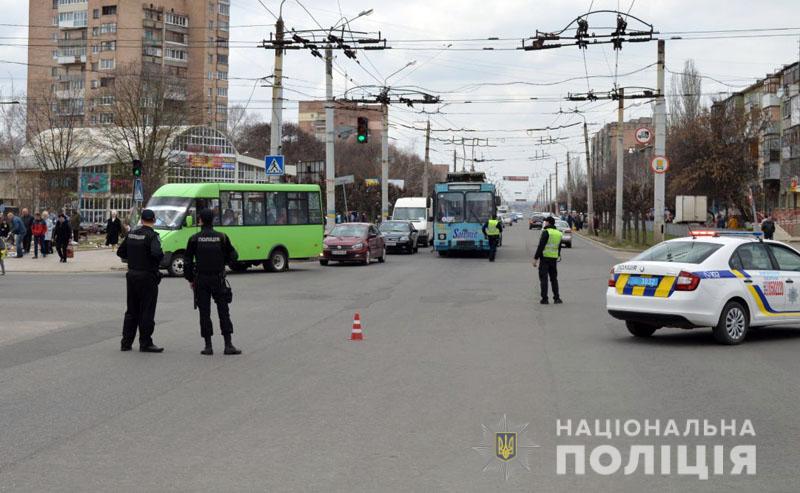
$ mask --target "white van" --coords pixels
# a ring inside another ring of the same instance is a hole
[[[431,212],[428,206],[428,199],[425,197],[405,197],[396,199],[391,219],[411,221],[419,233],[418,240],[418,245],[428,247],[432,240],[432,225],[430,220],[431,216]]]

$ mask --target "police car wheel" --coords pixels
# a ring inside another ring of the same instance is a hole
[[[180,277],[184,275],[184,256],[181,254],[174,254],[170,260],[169,265],[167,269],[170,275],[176,277]]]
[[[381,255],[378,259],[379,263],[384,263],[386,258],[386,247],[384,247]]]
[[[735,301],[731,301],[725,305],[720,316],[719,322],[713,329],[713,336],[718,343],[728,345],[734,345],[739,344],[744,341],[749,327],[749,315],[747,311],[741,303]]]
[[[630,321],[626,321],[626,326],[628,330],[633,336],[638,337],[651,337],[658,328],[657,326],[650,325],[639,322]]]

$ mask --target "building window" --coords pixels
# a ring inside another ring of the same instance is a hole
[[[217,55],[217,60],[218,64],[227,65],[228,65],[228,55]]]
[[[213,80],[213,72],[209,71],[207,74],[208,81],[209,80]]]
[[[106,88],[107,87],[113,87],[114,83],[114,78],[108,77],[104,78],[100,78],[100,87]]]
[[[94,26],[92,29],[92,35],[94,36],[98,36],[99,34],[99,26]]]
[[[228,31],[229,29],[229,23],[226,21],[218,21],[218,26],[219,30],[224,31]]]
[[[228,72],[218,71],[217,74],[217,79],[220,80],[228,80]]]
[[[117,31],[117,24],[115,23],[105,23],[100,25],[100,34],[112,33],[116,33]]]
[[[58,68],[56,67],[52,67],[51,70],[51,75],[53,76],[57,76],[58,74]]]
[[[213,56],[214,55],[210,54],[208,56],[208,62],[209,64],[213,64]]]
[[[143,54],[147,56],[151,56],[160,57],[162,56],[162,53],[161,48],[152,46],[147,46],[143,47]]]
[[[224,38],[219,38],[216,40],[216,44],[218,48],[228,48],[228,39]]]
[[[100,87],[100,81],[95,79],[96,80],[91,80],[90,85],[92,89],[96,89],[96,88]]]
[[[103,6],[102,9],[102,15],[116,15],[117,13],[117,6],[115,5],[111,5],[107,6]]]
[[[91,69],[94,73],[95,72],[98,70],[98,63],[96,62],[92,62],[91,65]]]
[[[230,6],[226,4],[220,3],[219,6],[219,14],[229,16],[230,14]]]
[[[223,115],[227,113],[227,105],[224,103],[217,103],[216,107],[217,111],[218,114],[222,114]]]
[[[114,119],[113,118],[113,113],[101,113],[99,116],[99,120],[101,124],[109,124],[113,123]]]
[[[188,17],[179,15],[172,13],[167,13],[166,16],[165,22],[168,24],[174,25],[182,27],[188,27]]]
[[[208,88],[208,96],[209,98],[213,97],[213,88]]]
[[[110,70],[115,68],[115,60],[113,59],[101,59],[100,62],[100,70]]]
[[[99,19],[100,15],[100,10],[98,9],[93,9],[93,19]]]
[[[228,95],[228,88],[223,87],[219,87],[218,89],[217,87],[217,96],[222,97],[227,97]]]
[[[115,51],[116,49],[116,41],[108,41],[106,42],[101,42],[100,47],[100,51],[104,52],[107,51]]]
[[[110,106],[114,104],[115,100],[114,96],[112,95],[105,95],[99,98],[98,99],[98,104],[102,106]]]
[[[166,58],[175,60],[186,61],[187,59],[187,52],[181,49],[167,48],[166,51]]]

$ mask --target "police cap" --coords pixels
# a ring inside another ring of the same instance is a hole
[[[153,211],[149,209],[145,209],[142,211],[141,218],[144,221],[154,221],[155,219],[155,215]]]

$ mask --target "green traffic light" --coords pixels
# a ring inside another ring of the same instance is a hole
[[[365,142],[366,140],[366,136],[364,135],[358,135],[357,140],[360,142]]]

